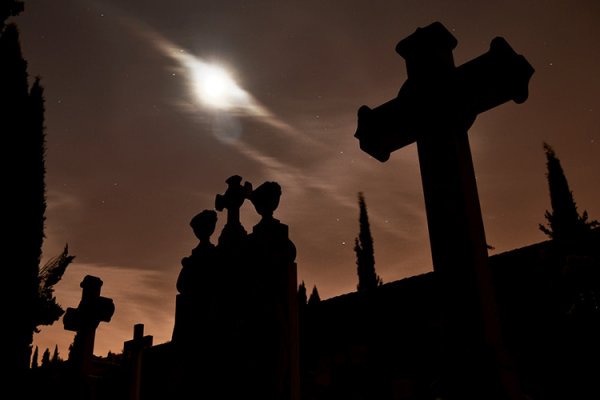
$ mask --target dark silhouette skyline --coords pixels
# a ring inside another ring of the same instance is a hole
[[[453,52],[458,42],[447,27],[437,22],[417,29],[398,43],[395,50],[405,59],[408,76],[396,98],[375,108],[359,107],[356,135],[363,150],[379,161],[388,161],[391,153],[416,141],[433,263],[433,272],[383,286],[374,271],[373,244],[363,194],[359,194],[360,232],[355,244],[359,271],[359,291],[333,300],[321,300],[315,284],[307,301],[304,281],[298,287],[297,250],[289,235],[289,227],[274,216],[283,193],[280,184],[271,179],[256,187],[237,174],[229,176],[225,192],[214,197],[214,208],[227,216],[215,247],[210,241],[218,223],[217,212],[205,209],[189,223],[199,243],[181,262],[172,341],[153,346],[153,336],[144,336],[144,324],[136,323],[133,338],[124,343],[124,353],[101,358],[94,356],[95,336],[100,322],[110,322],[115,310],[113,298],[100,296],[101,278],[87,274],[81,283],[82,293],[78,308],[68,308],[63,319],[64,329],[76,332],[67,362],[59,362],[57,345],[52,363],[48,346],[37,369],[37,345],[32,369],[21,375],[39,384],[21,388],[24,397],[46,393],[51,397],[93,399],[129,397],[133,399],[178,398],[205,391],[221,398],[259,397],[269,400],[329,399],[347,397],[393,399],[424,398],[516,400],[528,395],[546,399],[599,394],[592,381],[599,368],[583,368],[585,357],[598,358],[600,333],[598,232],[585,212],[580,216],[559,161],[551,148],[545,144],[552,211],[545,213],[551,228],[540,229],[555,240],[506,254],[499,268],[489,258],[468,134],[478,115],[512,100],[520,104],[527,100],[529,81],[535,70],[502,36],[492,39],[488,53],[455,67]],[[210,107],[233,108],[284,130],[289,129],[221,70],[208,69],[199,61],[199,73],[210,75],[198,96]],[[15,229],[42,227],[34,237],[36,261],[31,285],[21,285],[25,294],[40,287],[39,262],[45,209],[43,107],[34,107],[31,117],[24,111],[25,126],[41,134],[41,152],[31,152],[41,169],[41,224],[24,219]],[[50,288],[59,281],[72,258],[65,247],[58,272],[43,279]],[[22,77],[25,64],[19,53],[16,31],[8,26],[0,39],[11,38]],[[242,210],[248,199],[260,220],[246,231]],[[26,78],[24,95],[42,106],[43,96],[37,80],[29,91]],[[22,322],[36,316],[31,295],[24,304]],[[519,323],[536,307],[539,312],[521,333]],[[539,340],[544,346],[534,345],[528,335],[547,331],[555,328]],[[516,274],[526,280],[511,280],[511,269],[528,265]],[[17,319],[9,321],[20,334],[24,325]],[[429,292],[428,298],[416,296],[418,286]],[[366,290],[365,269],[370,275],[371,287]],[[226,92],[206,89],[218,83]],[[24,344],[29,335],[20,335],[15,342]],[[55,378],[60,389],[45,386]],[[37,181],[25,173],[24,184]],[[56,304],[50,289],[47,301]],[[252,146],[241,146],[240,151],[252,151]],[[400,297],[416,301],[397,302]]]
[[[479,114],[510,101],[524,103],[534,68],[501,37],[494,37],[487,52],[455,67],[453,50],[458,45],[453,33],[439,22],[419,28],[399,42],[395,49],[406,61],[407,77],[396,98],[376,108],[360,107],[356,135],[362,149],[378,161],[388,161],[391,153],[416,141],[434,272],[361,290],[331,299],[321,299],[316,283],[307,301],[304,281],[298,286],[297,247],[290,239],[289,227],[274,216],[283,193],[280,178],[294,197],[295,210],[313,211],[314,217],[328,215],[315,204],[298,202],[298,193],[324,194],[340,206],[345,203],[338,184],[323,185],[325,176],[306,175],[305,162],[319,160],[319,145],[325,154],[335,141],[320,143],[309,135],[301,141],[299,132],[229,71],[178,48],[147,25],[121,22],[153,44],[162,55],[187,70],[198,106],[210,116],[216,141],[263,167],[267,181],[256,187],[240,176],[227,174],[227,190],[213,198],[204,190],[187,188],[195,204],[214,204],[214,209],[198,213],[189,223],[199,243],[181,259],[181,271],[176,283],[175,303],[172,341],[154,345],[154,336],[144,335],[144,324],[135,323],[133,338],[123,343],[123,353],[100,358],[94,355],[96,332],[101,322],[111,322],[115,309],[112,293],[101,297],[102,278],[86,273],[78,308],[68,308],[63,319],[64,329],[76,332],[67,361],[60,361],[58,346],[46,346],[38,366],[39,346],[28,370],[32,333],[40,325],[52,323],[63,312],[53,292],[73,258],[65,245],[63,253],[40,268],[46,207],[44,94],[38,77],[30,87],[15,25],[1,25],[0,54],[7,57],[0,75],[9,88],[1,105],[15,140],[10,143],[19,161],[5,169],[14,193],[9,222],[15,252],[24,258],[22,273],[8,276],[17,295],[8,320],[13,335],[8,379],[25,397],[119,399],[182,398],[189,393],[216,392],[220,398],[260,397],[269,400],[313,400],[354,397],[362,399],[521,399],[524,395],[551,400],[600,394],[594,380],[600,370],[584,361],[600,356],[600,319],[598,299],[600,286],[597,222],[578,212],[562,166],[551,146],[544,145],[552,211],[545,212],[549,226],[539,229],[555,239],[489,258],[471,151],[468,134]],[[146,285],[132,285],[162,269],[150,270],[142,252],[137,270],[122,282],[147,305],[164,299]],[[363,196],[359,196],[361,231],[354,248],[371,256],[371,277],[381,283],[374,269],[372,239]],[[261,135],[249,139],[243,127],[263,126],[287,137],[286,146],[265,146]],[[2,18],[20,13],[22,3],[11,0],[0,8]],[[386,180],[382,192],[393,193],[402,179]],[[227,159],[227,167],[247,172],[242,160]],[[147,214],[143,222],[156,223],[169,212]],[[338,181],[372,183],[348,174]],[[138,211],[152,202],[138,201],[129,211]],[[222,226],[216,245],[211,244],[211,235]],[[318,237],[321,227],[313,223],[310,233]],[[206,171],[217,165],[202,159]],[[128,317],[145,315],[128,308]],[[150,253],[156,251],[151,241],[144,244]],[[248,216],[246,205],[252,205],[256,215]],[[176,236],[164,231],[165,243]],[[389,178],[386,167],[379,167],[382,176]],[[158,192],[167,189],[153,180]],[[170,318],[162,316],[162,325],[169,325]],[[389,231],[398,231],[399,224],[393,223]],[[119,253],[107,248],[108,258]],[[143,153],[145,142],[134,148]],[[142,241],[145,235],[130,236]],[[376,96],[365,97],[370,104]]]
[[[438,289],[435,272],[385,284],[369,291],[358,291],[307,305],[301,314],[301,399],[322,400],[352,396],[357,399],[436,399],[446,393],[440,377],[443,354],[439,346],[443,333],[439,328],[444,319],[438,304],[445,297]],[[564,248],[556,241],[548,241],[491,257],[490,261],[500,295],[499,308],[514,356],[519,360],[515,369],[522,384],[522,394],[536,399],[593,398],[599,393],[596,381],[599,366],[582,362],[600,355],[600,322],[596,299],[586,295],[600,292],[598,243],[600,230],[588,232],[586,243],[578,249],[578,256],[564,254]],[[48,398],[83,399],[89,395],[97,399],[163,399],[182,387],[186,393],[217,389],[222,396],[239,389],[248,394],[254,386],[248,382],[233,387],[229,384],[232,375],[227,374],[225,386],[219,379],[219,369],[205,357],[191,365],[182,362],[181,355],[189,355],[204,343],[201,335],[179,351],[170,343],[153,345],[152,336],[144,336],[143,324],[135,324],[133,339],[125,341],[123,354],[110,354],[105,358],[93,357],[92,380],[82,386],[69,368],[69,362],[50,360],[48,348],[41,368],[32,369],[31,376],[37,383],[33,391]],[[211,346],[229,352],[222,346],[232,344],[226,336],[220,336]],[[230,355],[244,357],[238,346]],[[582,268],[581,261],[585,258],[592,269]],[[231,357],[223,355],[224,365],[230,365]],[[209,362],[209,372],[197,367]],[[197,326],[212,329],[204,320]],[[459,366],[462,358],[453,361]]]
[[[86,274],[102,276],[108,295],[118,303],[132,304],[131,312],[117,314],[97,343],[98,355],[117,350],[140,314],[158,343],[171,337],[173,312],[180,258],[196,245],[187,225],[190,217],[210,203],[223,178],[239,171],[250,182],[279,181],[286,190],[287,199],[279,209],[280,218],[290,225],[298,251],[299,276],[309,289],[316,284],[323,299],[355,289],[353,241],[356,234],[356,191],[368,193],[370,226],[377,241],[377,273],[387,282],[431,270],[422,194],[415,147],[395,153],[380,173],[374,174],[372,159],[360,152],[348,131],[354,130],[357,107],[393,97],[406,76],[402,59],[392,52],[398,39],[435,20],[441,20],[460,41],[456,54],[457,65],[487,51],[489,40],[500,33],[536,67],[530,98],[525,106],[510,105],[481,117],[474,123],[471,141],[488,241],[499,253],[545,239],[537,227],[549,207],[542,141],[552,143],[560,157],[579,205],[587,209],[591,218],[598,218],[596,178],[598,83],[592,78],[599,69],[596,48],[598,4],[592,3],[573,5],[551,0],[541,11],[535,4],[515,1],[479,4],[435,1],[425,5],[400,3],[347,3],[342,13],[336,4],[313,1],[296,4],[286,1],[272,5],[235,2],[205,6],[177,1],[167,10],[137,0],[125,3],[109,0],[96,3],[74,2],[55,6],[41,2],[26,3],[26,11],[17,17],[30,76],[41,75],[46,99],[48,205],[44,259],[60,253],[66,241],[79,262],[56,288],[58,303],[69,304],[79,298],[78,284]],[[190,68],[195,60],[225,64],[240,86],[265,108],[221,111],[197,102]],[[40,350],[58,343],[62,355],[73,337],[52,326],[35,337]],[[247,202],[240,211],[250,219],[258,218]],[[191,57],[175,59],[170,50]],[[248,228],[257,221],[243,221]]]

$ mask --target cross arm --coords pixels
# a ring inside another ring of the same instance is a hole
[[[115,307],[114,303],[112,299],[100,296],[94,306],[95,310],[95,314],[97,317],[98,321],[105,322],[110,322],[111,319],[115,311]]]
[[[492,41],[488,52],[456,68],[453,75],[451,92],[455,93],[453,104],[460,105],[462,113],[467,113],[475,115],[486,111],[511,100],[519,104],[524,102],[528,96],[528,83],[534,72],[534,69],[523,56],[516,53],[503,37],[496,37]]]
[[[63,318],[64,330],[77,331],[85,327],[96,327],[99,322],[110,322],[115,310],[115,306],[112,299],[100,296],[92,301],[82,301],[77,309],[68,307]]]
[[[67,309],[63,318],[63,324],[65,330],[74,331],[78,331],[80,328],[80,321],[79,310],[71,307],[67,308]]]
[[[396,118],[401,109],[396,98],[374,109],[364,105],[358,110],[358,123],[357,130],[354,136],[359,140],[360,148],[365,152],[381,162],[387,161],[390,157],[391,149],[398,149],[410,144],[415,141],[414,135],[401,135],[397,134],[400,130],[398,118]]]
[[[396,50],[406,61],[408,76],[397,97],[373,109],[363,105],[358,111],[358,126],[354,136],[359,140],[361,149],[381,162],[387,161],[392,152],[414,142],[422,135],[432,135],[451,128],[455,130],[468,130],[478,114],[511,100],[521,104],[528,98],[528,83],[535,70],[524,57],[516,53],[502,37],[493,38],[488,52],[458,67],[453,66],[452,52],[457,40],[439,23],[435,23],[427,27],[421,28],[398,44]]]

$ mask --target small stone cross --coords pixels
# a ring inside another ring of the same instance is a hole
[[[252,184],[246,181],[242,187],[241,183],[243,178],[237,175],[233,175],[226,180],[228,187],[226,191],[223,195],[217,194],[215,200],[215,208],[219,211],[227,210],[227,221],[222,231],[218,241],[220,247],[232,249],[239,245],[247,233],[240,222],[240,209],[245,200],[249,198],[252,192]]]
[[[68,308],[63,319],[64,329],[77,332],[74,340],[73,345],[69,359],[77,362],[81,362],[84,369],[92,359],[95,339],[95,332],[100,322],[109,322],[114,314],[115,307],[112,299],[100,296],[101,287],[103,283],[101,279],[87,274],[79,286],[83,289],[82,298],[77,308]]]

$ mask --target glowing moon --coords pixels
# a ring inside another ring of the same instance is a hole
[[[239,84],[229,72],[227,68],[190,54],[158,34],[153,34],[152,38],[160,50],[166,55],[177,61],[187,81],[188,94],[193,97],[194,103],[205,109],[212,109],[223,118],[225,113],[231,116],[248,116],[257,118],[283,131],[292,132],[292,128],[286,123],[275,117],[271,111],[264,106]]]
[[[224,68],[217,65],[196,61],[192,67],[192,81],[195,94],[202,103],[207,106],[219,109],[232,109],[247,106],[249,99],[248,94],[241,88]]]

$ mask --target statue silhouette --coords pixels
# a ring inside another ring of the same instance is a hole
[[[205,275],[210,273],[215,261],[215,247],[210,241],[210,237],[214,232],[217,220],[217,215],[215,211],[211,210],[205,210],[193,217],[190,223],[194,233],[199,240],[199,244],[193,249],[191,255],[181,260],[182,267],[177,283],[177,288],[179,293],[192,295],[199,289],[199,285],[206,280],[200,275]]]
[[[273,217],[273,213],[278,208],[282,188],[275,182],[265,182],[251,193],[250,200],[262,218],[248,237],[248,249],[251,268],[254,276],[254,292],[252,298],[254,311],[248,335],[251,365],[250,389],[265,399],[284,399],[295,398],[297,386],[297,321],[296,266],[294,262],[296,255],[296,248],[288,236],[288,226]]]
[[[212,378],[212,367],[215,358],[213,353],[214,343],[219,335],[217,330],[219,307],[217,296],[218,287],[213,283],[219,279],[220,264],[217,249],[210,241],[210,237],[214,232],[218,216],[214,210],[204,210],[192,218],[190,225],[199,242],[189,255],[181,260],[182,268],[176,284],[179,293],[176,299],[176,308],[175,321],[172,340],[174,347],[175,364],[172,370],[176,398],[185,398],[190,391],[195,390],[200,382],[202,387],[208,388]]]
[[[214,311],[214,298],[215,294],[213,282],[217,279],[216,272],[218,262],[216,248],[210,241],[210,237],[214,232],[217,220],[216,212],[212,210],[205,210],[192,218],[190,224],[194,233],[199,240],[199,244],[192,250],[191,255],[181,260],[182,268],[176,284],[178,291],[175,324],[173,335],[173,342],[183,342],[190,344],[197,339],[197,335],[201,331],[206,332],[206,325],[212,320]]]
[[[215,206],[218,211],[227,210],[227,221],[220,235],[217,247],[209,240],[215,229],[217,218],[215,211],[205,210],[193,218],[190,224],[199,242],[190,255],[181,259],[182,268],[177,283],[178,292],[173,342],[175,349],[174,387],[181,398],[199,387],[205,388],[208,393],[219,392],[218,398],[259,397],[265,399],[297,399],[299,387],[297,299],[296,288],[296,248],[288,237],[288,227],[273,217],[281,196],[281,187],[276,182],[266,182],[254,190],[249,182],[242,184],[241,176],[235,175],[227,179],[228,188],[224,194],[216,196]],[[249,236],[240,222],[239,210],[247,198],[262,217]]]

